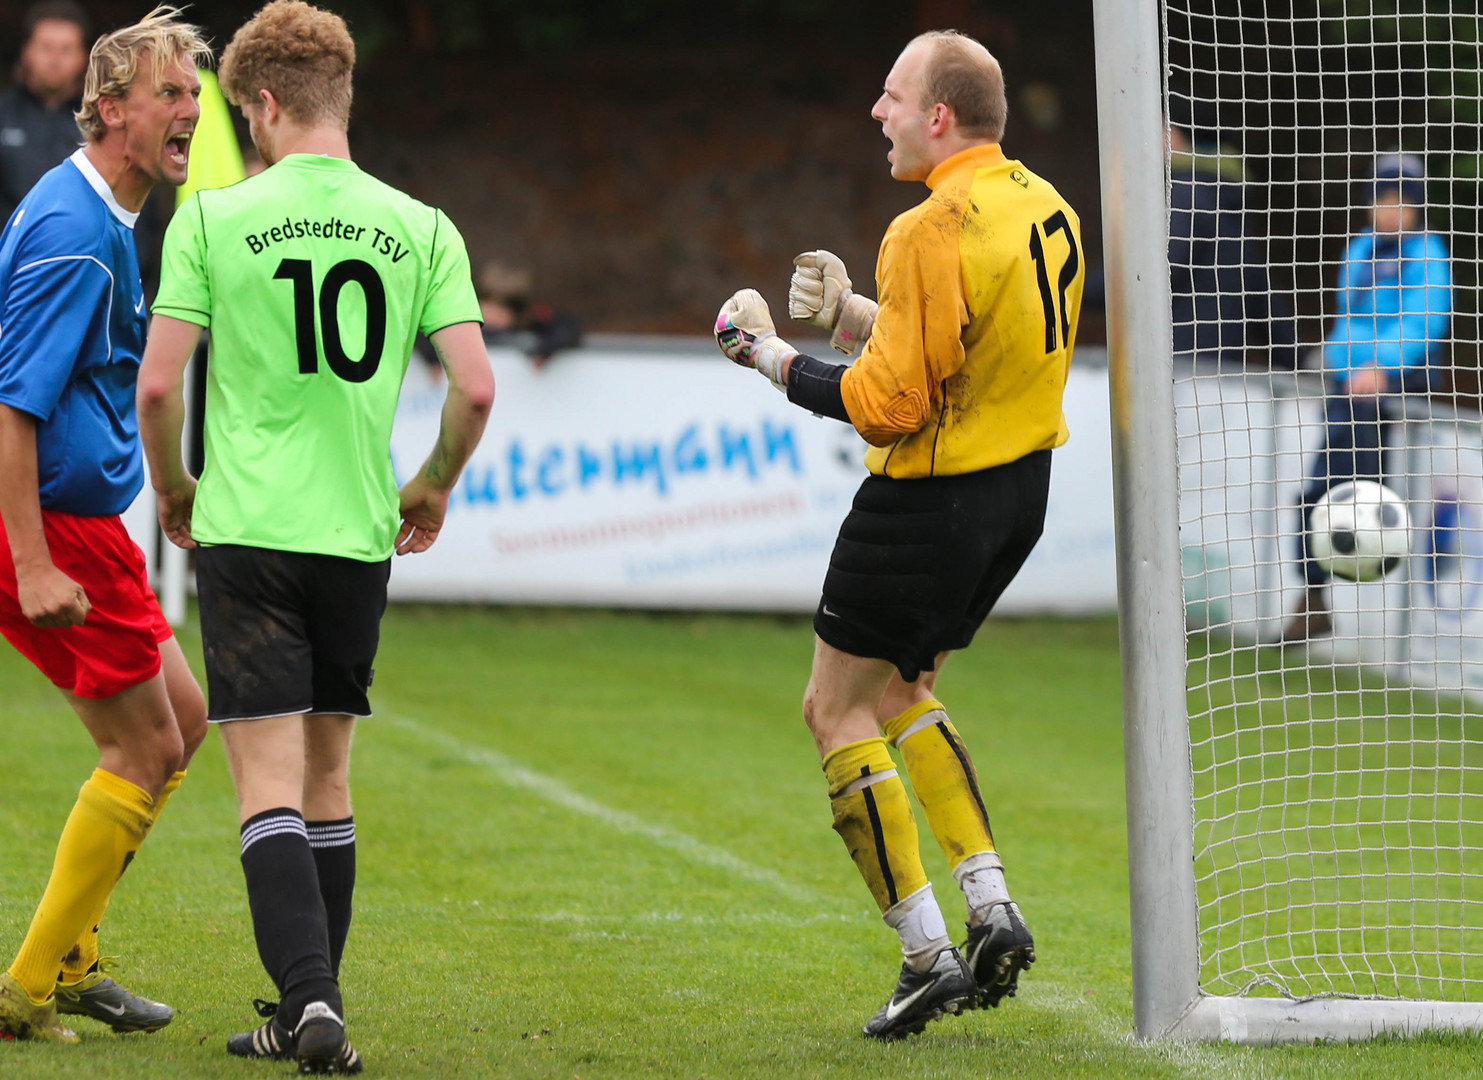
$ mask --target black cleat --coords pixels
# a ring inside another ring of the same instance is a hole
[[[253,1006],[260,1016],[267,1018],[267,1022],[250,1032],[240,1033],[229,1038],[227,1045],[228,1052],[236,1056],[280,1060],[285,1060],[294,1057],[294,1035],[274,1017],[279,1003],[254,999]]]
[[[1004,998],[1015,996],[1019,973],[1028,969],[1035,959],[1034,943],[1016,903],[1010,901],[1000,901],[990,906],[985,919],[979,926],[970,926],[962,951],[977,986],[976,1007],[997,1007]]]
[[[927,1024],[947,1013],[957,1013],[961,1008],[971,1007],[977,992],[971,972],[957,949],[950,946],[939,953],[931,968],[920,973],[903,964],[898,983],[891,997],[862,1030],[865,1035],[885,1041],[892,1041],[922,1032]]]
[[[293,1032],[294,1054],[298,1062],[300,1074],[349,1074],[361,1072],[363,1065],[360,1057],[346,1037],[344,1021],[324,1002],[312,1002],[305,1007],[301,1020]]]

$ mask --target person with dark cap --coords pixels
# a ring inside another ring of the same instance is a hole
[[[23,44],[16,68],[15,85],[0,98],[0,223],[6,222],[26,193],[47,171],[69,157],[83,142],[73,113],[81,102],[83,76],[88,62],[90,33],[87,13],[75,0],[44,0],[29,7],[23,21]]]
[[[1308,522],[1313,507],[1332,486],[1349,479],[1381,480],[1383,449],[1395,414],[1382,400],[1397,395],[1423,395],[1437,388],[1441,376],[1436,362],[1449,330],[1452,302],[1449,254],[1444,239],[1425,228],[1425,172],[1422,160],[1414,154],[1386,153],[1377,158],[1371,176],[1364,184],[1370,224],[1351,240],[1338,274],[1336,318],[1323,344],[1322,358],[1327,387],[1325,437],[1302,494],[1298,546],[1306,581],[1304,597],[1283,631],[1283,641],[1307,640],[1332,630],[1325,590],[1329,577],[1308,553]]]

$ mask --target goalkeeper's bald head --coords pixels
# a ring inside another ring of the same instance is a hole
[[[968,138],[997,142],[1002,139],[1007,121],[1007,100],[1002,69],[996,58],[978,40],[953,30],[940,30],[917,35],[906,48],[922,45],[928,50],[922,77],[922,108],[929,108],[938,103],[948,106],[955,116],[959,133]]]

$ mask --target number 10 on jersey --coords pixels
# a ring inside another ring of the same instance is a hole
[[[347,259],[334,264],[324,276],[317,293],[317,311],[319,331],[316,336],[316,295],[313,266],[308,259],[285,259],[278,266],[273,278],[292,282],[296,347],[299,374],[318,374],[321,354],[333,374],[348,382],[357,383],[368,381],[379,367],[386,338],[386,295],[384,285],[376,268],[363,260]],[[362,290],[365,303],[365,326],[364,349],[360,357],[352,359],[344,348],[339,316],[340,292],[352,282]]]

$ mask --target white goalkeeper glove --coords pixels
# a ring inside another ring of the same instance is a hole
[[[782,371],[784,361],[797,354],[797,350],[777,336],[767,303],[757,290],[743,289],[734,294],[720,309],[713,329],[721,351],[736,364],[761,371],[780,391],[787,393]]]
[[[830,345],[846,355],[852,354],[870,335],[877,311],[876,302],[853,293],[843,260],[832,253],[821,249],[800,254],[794,260],[795,270],[790,281],[789,296],[789,317],[831,332]]]

